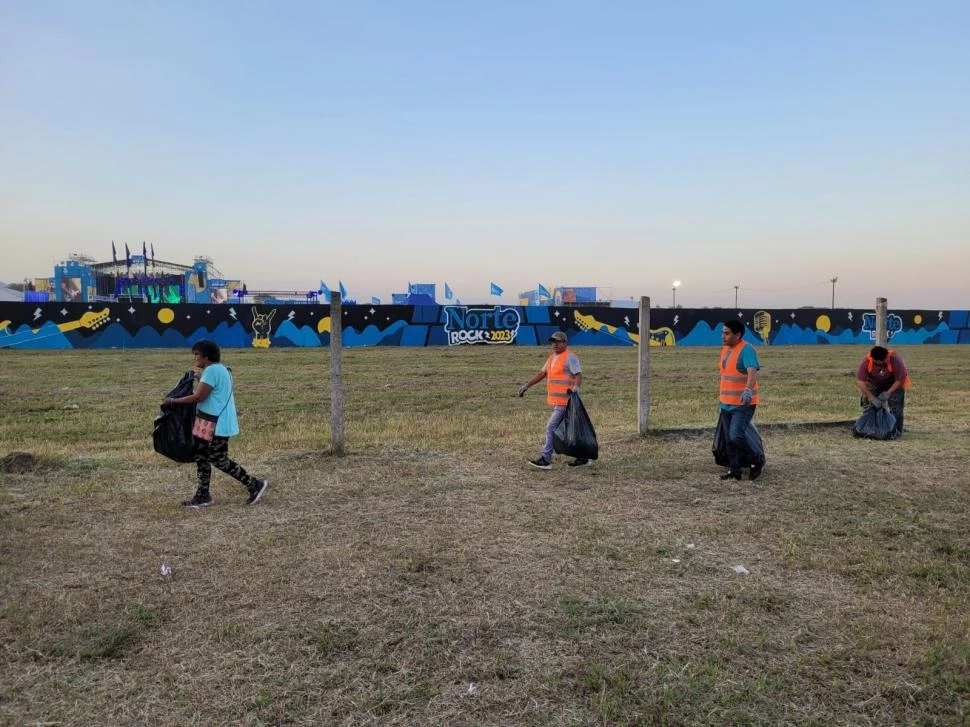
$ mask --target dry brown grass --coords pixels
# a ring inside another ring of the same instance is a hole
[[[186,352],[4,352],[0,454],[25,449],[39,457],[37,472],[0,475],[1,720],[8,723],[485,724],[963,723],[970,691],[970,484],[967,472],[970,348],[921,346],[900,351],[915,372],[903,441],[866,443],[834,429],[765,432],[769,463],[762,481],[727,485],[716,479],[708,435],[635,436],[635,351],[617,349],[580,350],[586,372],[584,397],[600,433],[602,460],[585,470],[529,471],[548,411],[538,390],[519,400],[513,392],[544,360],[537,349],[360,349],[346,352],[348,457],[329,457],[327,352],[287,350],[226,352],[236,375],[242,431],[231,453],[272,485],[263,503],[245,508],[242,488],[216,473],[213,509],[187,512],[176,503],[192,492],[192,468],[168,463],[149,450],[148,435],[157,400],[191,362]],[[849,347],[767,349],[760,422],[844,419],[856,414],[850,372],[864,351]],[[713,350],[668,348],[654,355],[652,424],[660,428],[713,424]]]

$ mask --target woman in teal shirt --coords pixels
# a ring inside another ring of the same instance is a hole
[[[193,429],[194,455],[197,466],[198,484],[196,493],[190,500],[182,501],[184,506],[198,508],[212,506],[210,491],[211,475],[213,466],[229,475],[245,486],[249,493],[247,504],[256,504],[268,488],[268,480],[256,478],[248,474],[244,468],[228,457],[229,438],[239,434],[231,374],[227,368],[220,363],[221,352],[217,344],[208,340],[200,340],[193,345],[191,350],[195,358],[195,366],[202,371],[195,393],[184,397],[163,399],[162,406],[196,404],[198,426]]]

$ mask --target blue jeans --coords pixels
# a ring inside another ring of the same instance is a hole
[[[729,465],[732,472],[740,472],[742,468],[742,463],[745,454],[753,455],[746,442],[745,432],[753,417],[757,406],[753,405],[743,405],[733,410],[722,410],[724,415],[727,419],[728,429],[728,445]]]
[[[554,448],[553,441],[553,432],[563,418],[566,412],[566,406],[554,406],[546,428],[545,440],[542,452],[542,455],[545,460],[551,462]]]

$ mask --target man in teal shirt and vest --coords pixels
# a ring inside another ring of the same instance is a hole
[[[727,446],[729,458],[729,471],[721,476],[722,480],[738,480],[742,479],[743,463],[746,458],[759,462],[750,465],[749,476],[752,481],[760,476],[763,466],[763,459],[758,457],[750,449],[746,441],[745,433],[752,420],[759,400],[758,387],[758,373],[760,366],[755,348],[742,340],[746,328],[740,320],[728,320],[722,328],[722,347],[719,361],[720,379],[720,390],[719,397],[721,414],[727,421]]]

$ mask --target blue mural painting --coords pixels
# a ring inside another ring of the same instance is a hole
[[[330,341],[330,306],[311,304],[158,304],[134,302],[82,303],[0,303],[0,349],[180,348],[206,337],[227,348],[327,347]],[[638,346],[641,339],[637,309],[596,306],[418,305],[344,305],[343,310],[343,346],[545,345],[550,334],[559,330],[567,331],[572,346]],[[822,344],[872,344],[875,339],[875,311],[855,309],[678,309],[652,309],[648,341],[651,346],[719,346],[722,322],[738,317],[749,327],[744,339],[758,346]],[[970,344],[970,311],[890,310],[887,323],[891,344]]]

